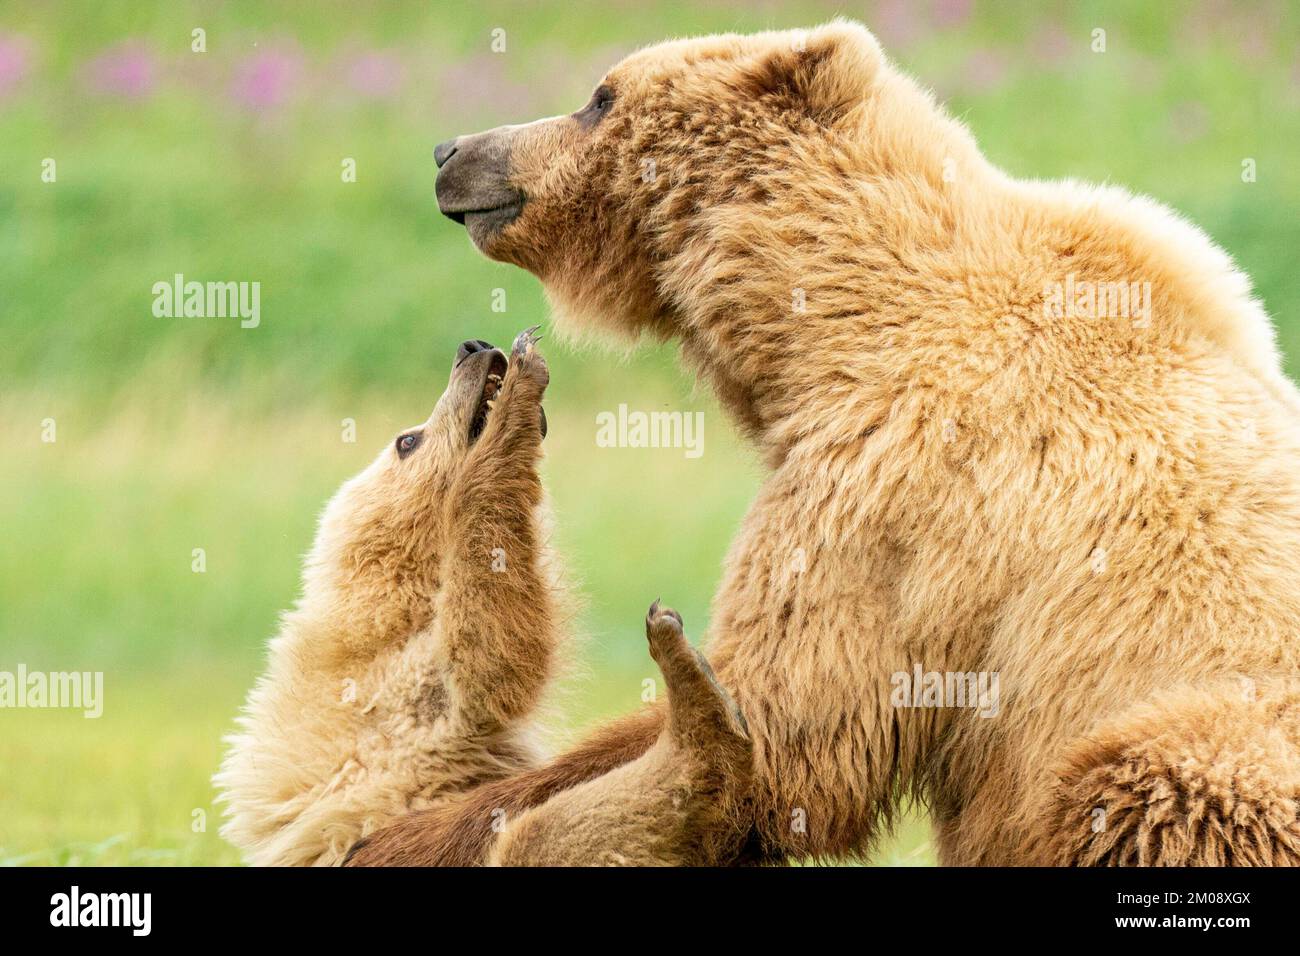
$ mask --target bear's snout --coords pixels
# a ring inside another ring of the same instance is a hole
[[[507,129],[499,129],[455,138],[439,144],[434,151],[434,158],[439,170],[435,190],[440,212],[467,227],[476,243],[491,236],[514,220],[522,209],[524,196],[509,180],[511,146]]]

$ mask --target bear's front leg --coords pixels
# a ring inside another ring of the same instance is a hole
[[[557,642],[552,585],[542,570],[537,521],[543,493],[537,468],[545,422],[540,403],[550,376],[545,362],[537,350],[532,328],[517,337],[502,385],[483,433],[469,453],[463,473],[452,488],[446,503],[448,528],[437,611],[440,642],[454,710],[466,724],[466,732],[491,733],[519,720],[535,706],[550,674],[553,651]]]

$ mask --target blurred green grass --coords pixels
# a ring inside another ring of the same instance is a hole
[[[97,721],[61,711],[0,710],[0,862],[229,864],[237,857],[217,836],[208,777],[279,612],[294,600],[299,562],[322,502],[399,428],[423,417],[441,388],[455,343],[470,335],[500,342],[547,315],[538,283],[519,271],[484,261],[434,208],[432,146],[453,133],[575,109],[619,54],[670,35],[808,25],[845,12],[872,26],[900,65],[932,84],[995,160],[1017,175],[1111,181],[1154,196],[1187,213],[1239,260],[1277,321],[1290,372],[1300,371],[1296,202],[1300,195],[1300,23],[1286,3],[998,3],[619,3],[182,3],[5,5],[0,21],[0,668],[105,670],[105,715]],[[556,705],[562,735],[634,706],[651,667],[638,626],[651,598],[674,602],[701,639],[725,549],[762,473],[721,415],[660,346],[620,355],[575,348],[552,338],[546,476],[557,514],[557,541],[588,600],[574,666]],[[706,453],[696,461],[673,451],[595,449],[595,413],[618,406],[705,410]],[[241,331],[236,320],[154,318],[150,286],[179,272],[190,278],[261,282],[262,327]],[[919,819],[881,851],[880,863],[932,862]],[[250,70],[273,85],[279,101],[251,106],[239,91]],[[356,64],[369,56],[397,77],[376,93]],[[208,53],[189,52],[192,28],[206,29]],[[357,420],[357,443],[341,442],[341,419]],[[190,571],[192,548],[207,551],[207,573]],[[1092,29],[1107,30],[1107,52],[1090,51]],[[357,159],[357,182],[341,182],[343,158]],[[1241,182],[1243,158],[1257,161],[1258,182]],[[57,443],[39,441],[44,419],[57,421]],[[57,183],[40,181],[44,158],[56,159]],[[488,51],[495,28],[506,30],[506,53]],[[495,289],[505,289],[506,312],[492,311]],[[193,811],[206,812],[206,830],[194,832]],[[144,86],[124,93],[122,70]]]

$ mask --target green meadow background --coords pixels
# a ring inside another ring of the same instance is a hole
[[[841,13],[864,20],[902,66],[930,83],[997,161],[1017,175],[1103,180],[1152,194],[1196,220],[1248,270],[1277,325],[1293,375],[1299,362],[1300,22],[1288,2],[1086,3],[879,0],[861,4],[620,0],[581,2],[28,3],[0,2],[0,669],[104,671],[104,716],[46,710],[0,710],[0,863],[233,864],[238,855],[220,839],[209,776],[280,611],[295,599],[299,562],[323,501],[403,426],[423,419],[442,388],[456,343],[469,336],[505,344],[519,328],[549,319],[539,285],[527,274],[483,260],[434,204],[433,145],[454,134],[578,109],[605,68],[633,47],[677,35],[809,25]],[[714,404],[679,368],[672,348],[579,349],[553,336],[544,345],[552,370],[545,476],[558,514],[556,539],[587,599],[571,672],[554,707],[560,743],[602,718],[638,706],[641,679],[652,674],[640,626],[647,603],[659,595],[682,611],[694,638],[703,639],[724,553],[762,472]],[[673,450],[597,449],[595,414],[619,406],[705,411],[705,452],[698,460]],[[163,319],[152,316],[152,285],[179,272],[192,279],[261,282],[261,327],[243,331],[236,319]],[[915,815],[876,856],[881,864],[932,864],[928,826]],[[193,29],[206,31],[206,53],[191,52]],[[343,419],[356,420],[357,442],[342,441]],[[191,571],[194,548],[206,551],[206,573]],[[356,160],[356,183],[341,181],[344,159]],[[1242,182],[1244,159],[1254,159],[1258,181]],[[507,311],[492,311],[494,289],[505,289]],[[1094,29],[1105,30],[1106,52],[1093,52]],[[494,30],[504,30],[505,52],[492,52]],[[44,160],[54,159],[55,182],[42,181]],[[41,441],[47,418],[57,441]]]

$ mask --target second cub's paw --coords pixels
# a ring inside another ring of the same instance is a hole
[[[748,729],[743,715],[728,692],[720,685],[706,658],[690,644],[685,635],[682,618],[674,609],[664,606],[657,600],[650,606],[646,620],[646,632],[651,655],[664,676],[669,700],[670,725],[679,738],[702,742],[709,739],[734,741],[748,748]]]
[[[657,598],[650,607],[646,617],[647,636],[651,646],[652,656],[655,652],[656,644],[661,644],[665,641],[675,641],[678,635],[684,635],[684,624],[680,615],[675,609],[661,605]]]

